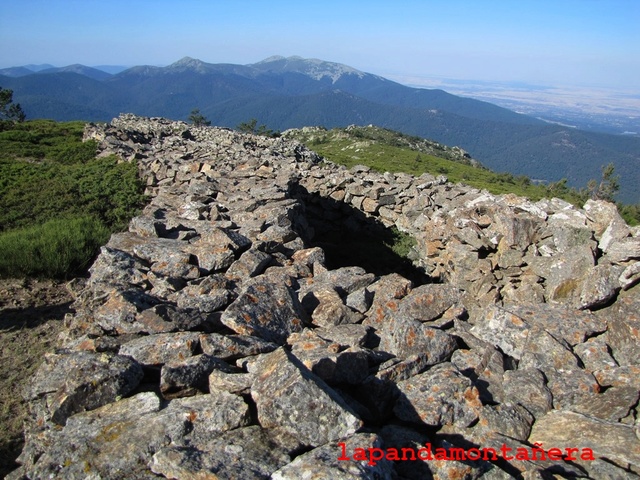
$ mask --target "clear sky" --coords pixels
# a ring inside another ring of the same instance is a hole
[[[273,55],[295,55],[343,63],[367,72],[398,78],[404,77],[439,76],[452,78],[571,85],[592,85],[640,89],[640,0],[397,0],[391,1],[237,0],[0,0],[0,68],[29,64],[49,63],[58,66],[80,63],[87,65],[167,65],[187,55],[211,63],[253,63]]]

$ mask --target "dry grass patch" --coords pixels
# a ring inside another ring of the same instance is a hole
[[[0,281],[0,479],[16,468],[15,460],[23,446],[23,422],[26,416],[26,405],[22,397],[22,387],[31,377],[42,361],[44,354],[53,350],[59,333],[63,326],[64,315],[69,312],[72,299],[64,284],[49,281],[26,279],[22,280],[10,279]]]

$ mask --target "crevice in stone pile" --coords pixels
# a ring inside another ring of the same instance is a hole
[[[305,207],[305,216],[312,230],[312,235],[300,233],[306,245],[310,247],[320,247],[325,251],[326,268],[333,269],[350,266],[358,266],[378,276],[397,273],[412,281],[415,286],[431,283],[439,283],[437,279],[428,276],[423,269],[415,266],[409,258],[401,255],[392,249],[392,245],[400,240],[397,232],[365,214],[349,204],[309,192],[303,186],[295,185],[289,193],[292,197],[302,202]]]

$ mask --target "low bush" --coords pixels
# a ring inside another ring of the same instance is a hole
[[[0,277],[47,277],[65,279],[81,273],[85,270],[98,248],[108,240],[110,232],[101,220],[93,216],[82,216],[52,220],[42,224],[14,230],[0,234]]]
[[[82,273],[99,247],[107,241],[110,233],[126,229],[130,219],[135,216],[145,201],[142,184],[138,177],[135,163],[119,162],[115,156],[96,158],[96,142],[82,142],[83,123],[79,122],[61,123],[43,120],[37,120],[17,124],[0,132],[0,271],[0,276],[33,276],[57,278],[68,277]]]

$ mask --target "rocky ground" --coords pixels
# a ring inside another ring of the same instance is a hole
[[[23,447],[23,424],[26,414],[26,406],[18,387],[28,381],[42,361],[44,353],[52,350],[59,332],[62,327],[65,314],[69,313],[72,298],[65,284],[46,280],[26,279],[2,279],[0,285],[0,478],[16,468],[15,459]]]
[[[496,196],[437,177],[373,172],[360,165],[349,170],[324,162],[298,142],[245,135],[223,129],[193,127],[179,122],[123,116],[106,125],[89,127],[85,134],[99,141],[102,152],[138,161],[151,201],[125,232],[113,235],[91,268],[89,280],[77,292],[57,345],[23,387],[28,403],[25,446],[9,478],[187,478],[456,479],[637,478],[640,471],[640,229],[627,226],[610,203],[589,201],[582,210],[556,199],[533,202],[509,195]],[[394,226],[417,240],[410,258],[421,273],[415,282],[397,273],[374,273],[359,265],[334,267],[313,238],[345,229],[364,237]],[[501,457],[479,458],[492,450]]]

